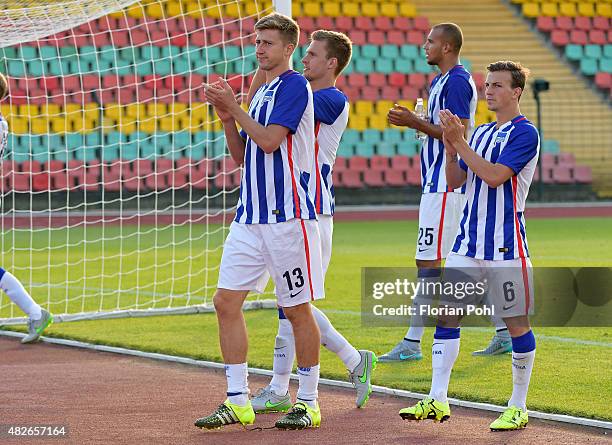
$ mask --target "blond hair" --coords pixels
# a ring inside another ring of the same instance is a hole
[[[348,36],[340,32],[325,30],[317,30],[312,33],[311,38],[312,41],[321,41],[325,42],[327,53],[327,58],[337,58],[338,64],[334,74],[337,76],[341,73],[348,64],[352,55],[352,42]]]
[[[278,30],[281,36],[286,43],[291,44],[296,47],[298,43],[300,31],[299,26],[296,21],[289,17],[278,13],[273,13],[258,20],[254,28],[256,31],[263,30]]]
[[[8,83],[7,79],[4,75],[4,74],[0,73],[0,101],[1,101],[8,95],[9,91]]]

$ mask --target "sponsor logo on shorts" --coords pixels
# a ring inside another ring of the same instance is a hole
[[[301,289],[301,290],[295,293],[296,294],[290,293],[290,298],[292,298],[300,294],[304,289]]]

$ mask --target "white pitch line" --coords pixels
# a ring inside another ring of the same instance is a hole
[[[158,353],[143,352],[138,350],[94,344],[66,339],[46,337],[41,337],[41,341],[47,343],[118,354],[189,365],[203,368],[218,369],[224,369],[224,364],[215,362],[192,359],[187,357],[176,356]],[[612,422],[597,420],[565,415],[547,413],[529,410],[529,417],[597,428],[612,430]],[[459,399],[449,398],[449,403],[453,405],[473,409],[496,412],[503,412],[507,407],[484,403],[467,401]],[[381,386],[373,385],[373,392],[404,398],[421,399],[427,395],[409,391]],[[318,382],[326,386],[346,388],[353,388],[349,382],[322,378]],[[273,371],[257,368],[248,368],[248,373],[258,375],[271,376]],[[26,334],[17,332],[0,330],[0,335],[17,338],[23,338]],[[292,374],[291,379],[298,380],[297,374]]]

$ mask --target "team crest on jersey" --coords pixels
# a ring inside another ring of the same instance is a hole
[[[496,137],[495,144],[500,143],[504,141],[507,135],[507,132],[499,132]]]
[[[270,90],[268,91],[266,91],[262,100],[262,102],[268,102],[272,100],[273,99],[274,91]]]

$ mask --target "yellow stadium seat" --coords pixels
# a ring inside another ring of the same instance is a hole
[[[384,16],[393,18],[397,16],[399,13],[397,4],[389,3],[382,3],[381,6],[381,15]]]
[[[223,131],[223,126],[221,122],[218,118],[215,118],[214,122],[213,120],[212,123],[212,131]]]
[[[166,7],[165,9],[166,11],[166,16],[169,17],[179,16],[183,14],[184,11],[182,5],[180,1],[170,1],[165,3]]]
[[[599,16],[608,17],[612,17],[612,4],[606,3],[608,4],[602,3],[597,3],[596,6],[596,15]]]
[[[368,17],[376,17],[380,15],[380,12],[379,5],[375,3],[362,3],[361,8],[362,15]]]
[[[333,17],[337,17],[341,15],[341,11],[340,4],[335,2],[325,2],[323,5],[323,15],[326,16]]]
[[[392,101],[384,100],[380,100],[375,103],[374,107],[376,114],[386,115],[391,108],[393,107],[393,103]]]
[[[552,17],[556,17],[559,13],[557,5],[557,3],[547,2],[541,4],[541,15],[546,16]]]
[[[359,100],[355,102],[355,113],[358,115],[366,116],[371,114],[374,112],[374,108],[373,103],[368,101]]]
[[[119,131],[126,134],[132,133],[136,131],[136,120],[133,118],[124,115],[117,123],[118,125]]]
[[[369,127],[374,129],[383,130],[389,126],[387,120],[386,115],[380,115],[377,114],[369,116]]]
[[[226,5],[225,4],[224,11],[226,17],[237,18],[241,16],[241,13],[240,8],[238,3],[230,3]]]
[[[0,112],[2,115],[2,116],[6,117],[12,114],[13,114],[13,105],[12,107],[9,103],[5,103],[1,105],[0,106]]]
[[[565,2],[564,2],[560,4],[559,9],[560,15],[569,17],[573,17],[577,15],[576,4],[572,2],[571,3]]]
[[[161,117],[168,114],[167,104],[161,103],[151,103],[146,105],[146,115],[149,116],[157,117]]]
[[[116,11],[109,14],[109,17],[116,18],[123,18],[124,16],[124,14],[123,10],[118,10],[120,11]]]
[[[173,117],[169,116],[166,116],[159,119],[159,127],[161,131],[167,132],[171,132],[176,131],[176,124]]]
[[[144,8],[139,4],[135,4],[127,8],[127,15],[130,17],[136,18],[140,18],[144,17]]]
[[[146,112],[145,105],[146,104],[137,104],[133,103],[127,105],[125,110],[127,115],[134,118],[140,118],[144,117]]]
[[[143,118],[138,121],[138,130],[142,132],[149,133],[155,133],[157,130],[157,118],[150,116]]]
[[[579,3],[578,4],[578,15],[581,16],[593,17],[595,14],[595,9],[593,4],[591,3],[581,2]]]
[[[303,5],[303,15],[307,17],[318,17],[322,15],[321,6],[321,4],[317,2],[305,2]]]
[[[400,100],[396,102],[401,106],[408,108],[410,110],[414,110],[415,104],[415,102],[411,100]]]
[[[533,3],[529,2],[531,3],[524,3],[522,6],[522,12],[524,16],[532,18],[538,17],[540,14],[539,6],[537,3]]]
[[[200,18],[202,14],[200,5],[199,5],[197,1],[190,1],[185,4],[185,9],[187,14],[191,17],[196,18]]]
[[[48,118],[44,117],[40,117],[38,118],[34,118],[30,120],[30,129],[31,133],[36,134],[44,134],[48,133],[49,127],[49,122]]]
[[[416,7],[414,4],[408,3],[400,3],[399,8],[399,12],[400,16],[411,17],[416,17],[417,15]]]
[[[350,2],[346,2],[341,4],[342,15],[345,16],[352,17],[356,17],[360,15],[359,4]]]
[[[176,115],[183,112],[187,110],[187,104],[183,103],[175,102],[168,107],[168,113],[171,114]]]
[[[24,117],[32,117],[40,115],[39,109],[38,105],[32,104],[24,104],[18,106],[18,112],[17,114]]]
[[[51,132],[54,133],[64,133],[68,130],[66,130],[67,126],[67,120],[63,117],[55,117],[51,118]],[[106,123],[107,125],[110,123]]]
[[[349,117],[349,128],[355,129],[361,131],[362,131],[368,128],[367,116],[357,115],[353,115]]]
[[[86,130],[92,130],[96,128],[96,121],[92,120],[82,119],[76,119],[71,122],[71,126],[70,130],[73,132],[83,133]]]
[[[42,104],[40,110],[41,115],[44,116],[50,117],[59,115],[61,113],[60,106],[57,104]],[[91,104],[94,105],[95,107],[95,104]]]
[[[99,109],[97,104],[95,103],[89,103],[85,105],[85,118],[88,119],[99,119],[100,110]]]
[[[118,104],[107,104],[104,110],[104,116],[113,119],[118,119],[122,113],[122,106]]]
[[[17,134],[25,134],[29,133],[29,122],[27,118],[17,117],[15,116],[10,119],[9,126],[12,133]]]

